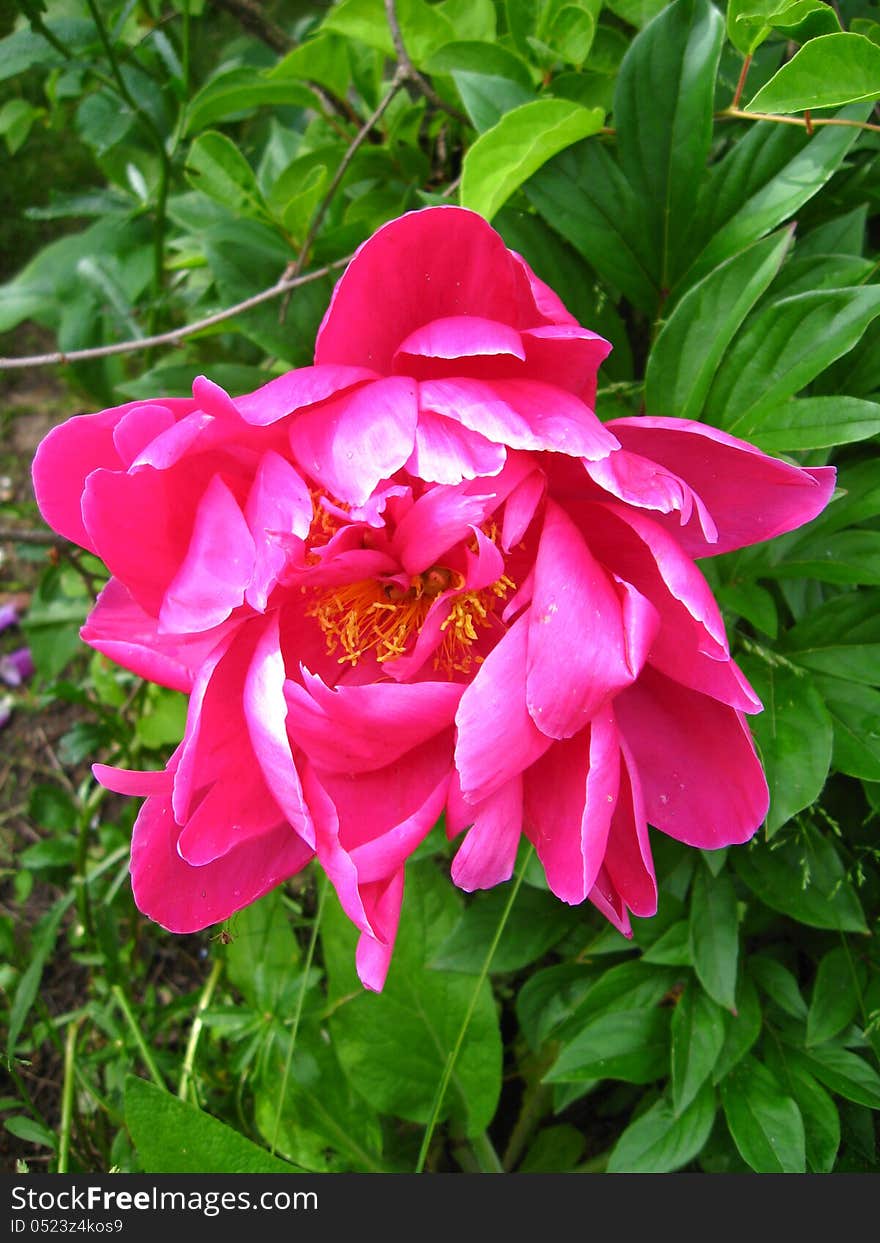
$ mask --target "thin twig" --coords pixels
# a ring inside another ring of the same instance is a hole
[[[285,271],[282,279],[299,276],[306,261],[321,225],[338,188],[355,155],[374,127],[379,121],[406,80],[406,75],[399,69],[393,79],[387,93],[371,115],[363,124],[347,148],[326,192],[314,213],[298,257]],[[280,318],[283,320],[286,313],[289,296],[283,302]]]
[[[88,348],[67,353],[61,352],[17,358],[0,358],[0,370],[73,363],[123,353],[138,352],[164,345],[176,345],[186,338],[218,323],[243,313],[292,289],[325,277],[335,270],[348,264],[352,256],[348,255],[321,268],[288,280],[282,279],[267,289],[230,307],[188,325],[163,333],[104,346]]]
[[[273,50],[282,54],[292,49],[295,41],[279,26],[266,17],[261,10],[261,6],[253,0],[213,0],[215,7],[224,9],[237,19],[242,26]]]
[[[187,1101],[193,1077],[196,1054],[204,1023],[204,1015],[211,1001],[224,964],[222,958],[218,957],[214,962],[211,972],[200,996],[187,1044],[177,1095],[180,1100]]]
[[[467,117],[440,97],[431,85],[415,68],[406,49],[396,11],[395,0],[384,0],[386,17],[390,30],[398,64],[406,79],[414,85],[434,107],[444,111],[466,126],[472,125]]]
[[[797,126],[808,130],[812,127],[829,126],[846,127],[877,132],[880,132],[880,125],[843,118],[808,118],[749,111],[732,106],[715,114],[716,120],[735,119],[766,121]]]
[[[737,108],[740,102],[751,63],[752,63],[752,55],[746,55],[743,62],[732,102],[730,107]]]

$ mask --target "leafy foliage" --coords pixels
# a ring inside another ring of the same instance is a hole
[[[130,342],[132,349],[73,361],[65,373],[79,406],[185,391],[200,370],[240,392],[307,361],[337,266],[378,226],[412,207],[456,199],[485,213],[583,321],[615,342],[596,407],[603,418],[644,413],[700,419],[805,465],[836,464],[840,489],[827,511],[804,531],[702,564],[723,609],[733,648],[766,707],[752,723],[773,796],[766,828],[751,844],[703,856],[654,834],[661,909],[626,941],[591,910],[561,908],[531,864],[493,956],[509,888],[463,898],[448,882],[449,845],[434,833],[409,871],[399,948],[383,995],[363,994],[353,971],[353,931],[330,895],[317,899],[307,873],[212,933],[175,940],[137,918],[128,893],[126,853],[132,815],[90,781],[87,760],[156,767],[181,734],[181,699],[83,654],[77,634],[103,569],[67,551],[51,565],[16,545],[38,683],[20,712],[69,713],[53,766],[8,814],[7,900],[0,917],[8,1056],[13,1085],[6,1130],[29,1162],[45,1156],[56,1170],[413,1170],[426,1123],[440,1122],[427,1156],[432,1169],[823,1172],[877,1169],[875,1121],[880,1105],[880,965],[874,932],[880,905],[880,519],[877,206],[880,199],[880,142],[865,122],[880,91],[880,50],[858,5],[807,0],[730,0],[725,16],[708,0],[398,2],[403,64],[380,0],[344,0],[321,9],[278,2],[255,25],[185,2],[79,4],[21,4],[23,18],[0,41],[0,135],[17,169],[58,134],[81,154],[90,178],[68,190],[50,184],[29,215],[62,231],[0,288],[0,332],[34,322],[66,352]],[[68,1083],[74,1109],[59,1126],[58,1101],[37,1099],[34,1083],[41,1057]],[[293,272],[314,280],[241,308]],[[3,522],[27,521],[27,503],[1,502]],[[446,1094],[436,1088],[463,1031]],[[74,1001],[58,984],[66,974],[80,984]]]

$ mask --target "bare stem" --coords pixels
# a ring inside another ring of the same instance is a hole
[[[431,85],[416,69],[406,49],[396,11],[395,0],[384,0],[386,17],[391,34],[398,66],[405,79],[413,84],[433,106],[445,112],[463,124],[470,126],[470,121],[459,111],[440,97]]]
[[[807,118],[749,111],[732,106],[716,114],[717,120],[736,119],[766,121],[796,126],[809,130],[823,126],[847,127],[880,133],[880,125],[843,118]]]
[[[752,62],[752,55],[746,55],[744,59],[732,102],[731,107],[736,108],[739,106],[750,66]]]

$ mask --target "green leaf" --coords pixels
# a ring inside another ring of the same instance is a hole
[[[840,28],[837,16],[832,8],[818,0],[729,0],[727,11],[727,30],[732,43],[744,55],[752,55],[774,28],[788,32],[790,38],[803,42],[800,28],[804,28],[808,37]]]
[[[564,152],[531,178],[525,189],[526,195],[542,214],[611,286],[618,289],[638,308],[648,314],[655,313],[659,296],[645,229],[643,208],[616,162],[605,148],[597,143],[585,142],[573,150]]]
[[[186,1173],[289,1174],[297,1171],[295,1167],[274,1157],[219,1120],[136,1076],[128,1076],[125,1082],[125,1120],[145,1173]]]
[[[715,590],[716,599],[724,611],[743,617],[757,629],[772,638],[776,638],[779,628],[779,620],[776,600],[767,589],[752,581],[728,582]]]
[[[867,204],[864,204],[847,213],[827,221],[810,230],[797,244],[797,257],[813,257],[823,255],[846,255],[862,256],[864,252],[867,214]]]
[[[688,285],[789,218],[821,189],[838,168],[860,133],[857,128],[828,126],[809,137],[788,125],[765,122],[751,124],[748,132],[731,146],[730,151],[713,167],[701,193],[692,246],[693,262],[686,274]],[[838,119],[864,121],[869,111],[869,104],[852,106],[836,114]]]
[[[255,1010],[273,1015],[289,1012],[302,980],[297,969],[301,956],[298,944],[290,926],[290,915],[280,890],[276,890],[232,916],[230,928],[231,941],[226,948],[227,970],[229,978]]]
[[[880,434],[880,404],[851,397],[812,397],[789,400],[772,409],[766,410],[753,421],[749,435],[750,440],[768,453],[793,452],[835,447],[839,445],[857,442]]]
[[[880,781],[880,694],[873,688],[841,679],[818,676],[815,683],[825,702],[833,723],[834,730],[833,765],[836,770],[866,781]]]
[[[0,111],[0,133],[4,138],[10,155],[14,155],[19,150],[26,140],[34,121],[43,114],[43,110],[35,107],[24,99],[16,98],[7,101]]]
[[[54,1151],[57,1147],[58,1141],[57,1136],[35,1120],[25,1115],[14,1115],[4,1120],[4,1128],[10,1134],[26,1142],[48,1148]]]
[[[715,82],[724,34],[723,18],[709,0],[675,0],[638,34],[624,58],[616,83],[614,108],[620,166],[638,202],[643,206],[654,279],[661,290],[669,290],[692,250],[692,224],[699,183],[707,162],[712,136]]]
[[[838,106],[880,98],[880,48],[865,36],[846,32],[828,34],[809,40],[757,93],[746,106],[746,111],[781,113]]]
[[[438,7],[421,0],[397,0],[396,12],[404,44],[415,66],[419,69],[436,49],[456,38],[456,30]],[[383,0],[344,0],[331,8],[323,20],[322,29],[334,31],[378,49],[387,56],[394,57],[394,48],[385,12]]]
[[[303,81],[315,81],[327,88],[339,97],[344,97],[351,79],[351,67],[347,40],[328,31],[316,35],[291,50],[266,74],[270,80],[293,79]]]
[[[823,531],[812,532],[798,541],[795,547],[776,563],[766,567],[764,571],[776,578],[814,578],[820,581],[844,585],[853,584],[880,585],[880,532],[860,530],[848,530],[829,536]]]
[[[271,77],[260,77],[250,66],[230,70],[210,78],[190,100],[186,110],[185,134],[193,134],[216,122],[241,116],[263,106],[291,105],[303,108],[315,107],[315,98],[313,93],[296,82],[276,73]]]
[[[491,972],[507,972],[521,968],[541,957],[572,927],[571,913],[551,894],[525,887],[518,896],[492,960]],[[452,933],[438,949],[430,964],[433,968],[477,974],[480,970],[507,901],[507,895],[503,889],[497,888],[485,894],[476,895],[467,908]]]
[[[680,1169],[694,1159],[703,1148],[711,1132],[716,1110],[714,1093],[709,1085],[705,1085],[687,1108],[676,1116],[667,1100],[660,1100],[628,1126],[618,1140],[611,1154],[607,1168],[609,1173],[666,1173]]]
[[[706,400],[706,417],[718,426],[746,439],[760,423],[761,416],[801,390],[832,362],[850,350],[856,344],[872,320],[880,313],[880,286],[865,286],[856,288],[807,292],[771,303],[748,318],[721,363]]]
[[[737,986],[735,1012],[724,1012],[725,1035],[722,1047],[713,1069],[712,1079],[717,1085],[755,1044],[762,1030],[762,1013],[756,988],[749,976],[741,973]]]
[[[425,66],[427,72],[431,74],[451,74],[455,76],[458,72],[510,81],[522,87],[530,97],[534,95],[532,79],[527,65],[521,58],[504,46],[496,43],[469,41],[456,41],[444,45],[435,52]]]
[[[677,921],[658,938],[642,956],[642,962],[680,966],[692,966],[689,923],[685,918]]]
[[[630,25],[641,28],[654,18],[666,7],[668,0],[613,0],[603,6]]]
[[[770,805],[766,822],[767,835],[771,836],[796,813],[814,802],[822,791],[830,767],[833,735],[832,723],[824,702],[810,678],[787,668],[748,657],[739,662],[764,706],[764,711],[752,718],[750,724],[758,745],[770,792]]]
[[[564,1173],[572,1171],[583,1153],[586,1141],[584,1135],[573,1126],[564,1124],[545,1128],[539,1132],[517,1169],[517,1173]]]
[[[265,215],[265,206],[252,168],[233,141],[219,132],[209,130],[199,135],[190,148],[185,169],[186,178],[192,186],[234,211],[257,217]]]
[[[660,1003],[681,973],[672,969],[648,965],[643,959],[621,963],[604,971],[593,979],[590,988],[559,1032],[560,1038],[566,1040],[578,1035],[586,1023],[598,1016],[625,1010],[651,1009]]]
[[[691,980],[676,1005],[671,1024],[671,1061],[672,1099],[674,1112],[677,1117],[685,1110],[711,1075],[725,1039],[723,1011]]]
[[[810,1049],[802,1054],[792,1050],[791,1055],[797,1064],[803,1064],[808,1071],[833,1092],[853,1102],[874,1109],[880,1109],[880,1077],[871,1065],[856,1054],[836,1046],[827,1044]]]
[[[452,26],[458,39],[465,40],[494,40],[497,32],[497,18],[493,0],[442,0],[436,7],[443,16]]]
[[[524,104],[505,114],[493,128],[482,134],[466,153],[463,165],[460,199],[462,205],[478,211],[489,221],[511,194],[539,168],[565,148],[597,132],[603,124],[604,114],[601,109],[588,109],[567,100],[546,98]]]
[[[767,1066],[781,1084],[785,1085],[801,1111],[804,1124],[808,1168],[814,1173],[830,1173],[833,1169],[841,1138],[840,1118],[833,1099],[800,1062],[789,1056],[771,1042],[767,1049]]]
[[[655,1006],[650,1009],[618,1010],[598,1016],[587,1023],[573,1039],[563,1044],[558,1059],[545,1077],[544,1082],[572,1082],[606,1078],[619,1079],[632,1083],[648,1083],[662,1076],[668,1063],[669,1051],[669,1010]]]
[[[855,890],[847,880],[843,866],[833,845],[811,826],[806,826],[798,837],[771,849],[762,844],[734,852],[734,864],[740,877],[766,905],[809,926],[846,932],[867,932],[865,918]]]
[[[749,970],[752,975],[769,999],[787,1014],[798,1020],[805,1020],[807,1016],[807,1008],[794,975],[780,963],[771,957],[763,955],[753,955],[749,961]]]
[[[135,734],[139,743],[149,749],[157,749],[178,743],[182,737],[186,723],[188,702],[185,696],[179,692],[162,687],[151,687],[149,697],[135,723]]]
[[[791,229],[786,229],[758,242],[726,261],[687,291],[666,321],[651,351],[646,372],[646,406],[649,410],[695,420],[699,418],[721,359],[751,309],[777,273],[791,243]]]
[[[475,983],[474,977],[426,969],[427,964],[458,921],[462,902],[430,860],[407,868],[407,888],[395,953],[384,990],[380,995],[361,991],[332,1015],[329,1026],[339,1059],[356,1088],[376,1110],[425,1124],[430,1114],[436,1088],[472,999]],[[443,1111],[463,1125],[468,1136],[482,1131],[494,1116],[501,1085],[501,1042],[492,990],[484,981],[455,1069]]]
[[[517,993],[516,1002],[517,1019],[524,1036],[533,1050],[537,1051],[555,1028],[572,1015],[595,980],[595,970],[578,964],[566,963],[540,970],[532,974]]]
[[[819,962],[807,1019],[807,1046],[820,1045],[831,1039],[850,1024],[859,1009],[859,988],[854,966],[850,954],[842,946],[827,952]]]
[[[379,1173],[387,1170],[382,1155],[382,1130],[378,1119],[343,1072],[334,1049],[318,1025],[303,1023],[299,1030],[295,1049],[285,1081],[290,1036],[287,1031],[273,1045],[272,1056],[267,1060],[255,1102],[256,1123],[265,1141],[275,1145],[277,1121],[277,1148],[284,1156],[296,1164],[316,1172],[365,1171]]]
[[[706,867],[699,867],[695,875],[691,899],[690,920],[690,944],[695,970],[702,985],[712,999],[728,1010],[734,1009],[739,943],[737,905],[732,879],[726,874],[713,878]]]
[[[782,649],[789,658],[811,670],[859,683],[880,685],[880,590],[841,594],[806,616],[784,636]]]
[[[61,899],[39,920],[32,933],[29,960],[27,966],[19,978],[9,1012],[6,1054],[8,1060],[12,1060],[27,1016],[37,996],[44,968],[54,948],[62,918],[74,900],[71,893]]]
[[[731,1135],[742,1157],[757,1173],[804,1173],[806,1160],[804,1124],[796,1102],[783,1092],[775,1078],[762,1064],[749,1057],[737,1066],[720,1085],[723,1108]]]

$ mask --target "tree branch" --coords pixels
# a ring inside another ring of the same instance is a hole
[[[431,85],[415,68],[406,49],[396,11],[395,0],[384,0],[386,17],[390,30],[398,64],[405,80],[411,82],[433,106],[447,113],[463,124],[470,127],[471,123],[467,117],[440,97]]]
[[[317,280],[346,265],[353,256],[349,255],[314,271],[288,279],[283,278],[269,288],[235,305],[212,314],[191,324],[163,333],[104,346],[88,348],[67,353],[61,352],[23,357],[0,358],[0,371],[33,367],[72,363],[119,354],[138,352],[166,345],[177,345],[186,338],[216,324],[243,313],[290,290]]]
[[[778,114],[753,112],[732,106],[714,115],[716,120],[735,119],[766,121],[797,126],[809,131],[820,126],[830,126],[847,127],[876,132],[880,132],[880,125],[848,119],[836,118],[797,117]]]
[[[276,52],[284,53],[292,49],[295,41],[279,26],[273,22],[262,13],[260,5],[253,0],[213,0],[214,6],[225,10],[238,20],[243,27]]]

